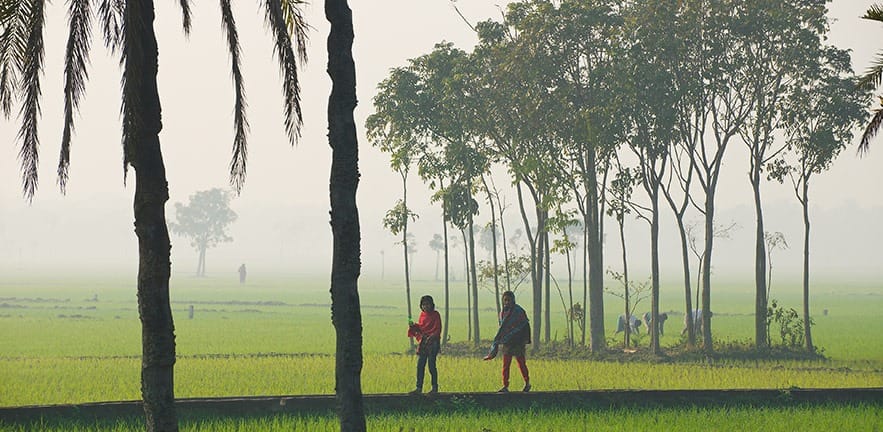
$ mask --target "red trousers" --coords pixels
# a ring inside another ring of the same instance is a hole
[[[503,386],[508,388],[509,384],[510,368],[513,356],[509,354],[503,354],[502,378]],[[529,383],[529,372],[526,363],[526,359],[524,355],[515,357],[522,376],[525,383]]]

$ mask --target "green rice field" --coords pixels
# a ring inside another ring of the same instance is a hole
[[[178,360],[175,371],[176,397],[200,397],[334,394],[334,330],[330,320],[328,280],[279,276],[253,280],[242,286],[232,279],[177,276],[171,280],[172,305],[175,318]],[[13,274],[0,277],[0,407],[140,399],[140,324],[137,314],[134,277],[41,276]],[[820,283],[813,286],[813,339],[827,360],[720,360],[699,363],[625,362],[527,357],[534,390],[818,388],[883,387],[883,286],[873,282],[854,282],[848,286]],[[711,430],[787,430],[793,430],[805,418],[813,418],[812,424],[797,430],[832,430],[824,424],[847,425],[833,430],[881,430],[881,406],[823,406],[815,407],[773,408],[759,416],[756,408],[702,409],[615,410],[598,412],[488,413],[469,411],[442,416],[416,413],[372,415],[369,419],[370,430],[564,430],[564,424],[579,424],[585,430],[629,430],[628,425],[650,421],[695,430],[691,425],[712,425]],[[413,388],[415,358],[407,353],[405,291],[401,281],[360,281],[365,360],[361,383],[365,394],[406,392]],[[720,283],[713,288],[713,333],[718,341],[750,341],[753,337],[753,286]],[[478,357],[455,357],[442,354],[439,358],[441,392],[489,392],[500,387],[499,361],[485,362]],[[182,430],[333,430],[339,427],[334,418],[283,417],[236,419],[182,419]],[[682,293],[677,282],[662,286],[661,310],[670,312],[662,343],[663,347],[678,344],[683,321]],[[452,342],[465,341],[467,335],[465,283],[452,283],[449,332]],[[496,328],[493,294],[484,289],[479,297],[481,338],[491,338]],[[417,280],[412,283],[412,305],[424,294],[433,295],[443,316],[445,307],[442,282]],[[610,345],[621,344],[622,334],[613,334],[622,303],[614,296],[605,296],[606,331]],[[125,421],[111,425],[44,425],[38,430],[140,430]],[[800,310],[799,286],[780,284],[772,294],[783,306]],[[552,339],[564,340],[566,328],[560,300],[553,303]],[[519,302],[530,311],[530,299],[526,287],[517,292]],[[521,379],[513,369],[513,386],[520,387]],[[649,338],[637,337],[645,347]]]

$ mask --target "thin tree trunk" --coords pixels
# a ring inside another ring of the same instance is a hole
[[[463,239],[464,249],[464,261],[465,265],[464,272],[464,278],[466,282],[467,304],[466,314],[467,316],[467,340],[471,341],[473,336],[472,323],[472,310],[471,289],[469,265],[469,245],[465,231],[461,228],[460,232]]]
[[[565,251],[567,263],[568,281],[568,287],[569,301],[567,317],[568,321],[567,321],[569,333],[569,346],[573,347],[575,344],[574,338],[573,317],[573,308],[574,304],[573,299],[573,278],[570,254],[570,249],[566,249]]]
[[[442,339],[441,343],[443,347],[447,344],[448,336],[450,304],[449,273],[449,249],[447,227],[447,217],[446,210],[447,206],[443,203],[442,207],[444,246],[444,285],[445,307],[445,313]],[[444,188],[442,181],[441,188]]]
[[[469,226],[468,230],[469,234],[469,249],[470,275],[472,298],[472,307],[473,337],[474,345],[477,347],[480,343],[479,307],[476,263],[473,215],[469,212],[468,220]],[[470,192],[470,199],[473,197]],[[471,191],[471,181],[469,185]]]
[[[164,208],[168,198],[168,185],[160,147],[159,134],[162,128],[160,103],[157,86],[158,50],[154,29],[154,6],[152,0],[125,3],[124,85],[125,115],[124,133],[129,136],[131,146],[129,160],[136,173],[136,187],[134,197],[134,224],[139,246],[139,264],[137,290],[139,315],[142,325],[142,354],[141,389],[146,419],[146,427],[149,432],[177,432],[178,428],[174,397],[175,336],[173,318],[169,301],[170,257],[170,243]]]
[[[533,302],[532,313],[532,318],[535,324],[532,328],[532,336],[533,346],[532,351],[537,351],[541,344],[540,334],[542,325],[541,316],[542,311],[541,307],[542,303],[539,288],[539,275],[537,271],[537,249],[527,216],[524,204],[523,194],[521,190],[521,183],[519,179],[516,184],[516,190],[519,204],[519,208],[530,248],[531,266],[531,277]]]
[[[331,225],[333,236],[333,253],[331,286],[332,308],[332,321],[336,330],[335,387],[337,410],[341,431],[363,432],[367,429],[362,396],[360,376],[363,364],[362,347],[362,324],[358,291],[358,279],[360,272],[360,229],[356,197],[359,179],[358,160],[358,147],[353,111],[356,105],[356,80],[354,63],[352,55],[353,32],[351,11],[346,0],[325,0],[325,15],[331,26],[327,46],[329,60],[327,70],[332,82],[332,90],[329,98],[328,113],[329,144],[332,148],[332,163],[330,181]]]
[[[544,269],[545,273],[544,274],[545,281],[544,282],[544,296],[546,300],[544,306],[545,343],[549,343],[551,339],[551,294],[550,290],[551,280],[551,257],[548,230],[544,229],[542,233],[543,244],[543,248],[545,252]],[[545,225],[545,221],[548,217],[547,211],[544,211],[544,227]]]
[[[751,182],[753,191],[756,217],[755,254],[755,343],[757,349],[764,349],[769,347],[769,341],[767,340],[766,317],[766,313],[768,305],[766,282],[766,251],[764,237],[764,221],[762,207],[760,188],[760,168],[754,166],[751,175]],[[754,164],[760,164],[757,160]]]
[[[402,240],[404,260],[404,270],[406,293],[406,298],[407,310],[409,321],[413,319],[412,312],[410,285],[409,258],[407,240],[409,211],[407,205],[407,176],[402,173],[403,189],[403,201],[402,201],[405,213],[404,221],[402,232]],[[415,347],[414,339],[409,336],[409,347],[411,351],[414,351]]]
[[[814,346],[812,341],[811,328],[811,320],[809,304],[810,300],[809,293],[809,282],[810,262],[809,258],[810,242],[810,223],[808,205],[808,175],[804,177],[801,203],[803,207],[804,235],[803,274],[803,315],[806,350],[809,352],[814,352]]]
[[[491,213],[492,257],[494,284],[495,301],[497,316],[500,316],[501,309],[500,300],[500,294],[498,272],[497,238],[496,233],[496,214],[493,200],[493,196],[483,175],[482,180],[488,198],[489,206]]]
[[[683,214],[677,215],[677,222],[681,240],[681,249],[685,291],[685,308],[686,326],[688,335],[687,342],[690,347],[695,346],[696,342],[696,336],[694,326],[694,318],[692,317],[693,305],[691,295],[691,288],[688,239],[686,233],[683,221]]]
[[[601,201],[599,197],[597,180],[595,172],[596,162],[596,157],[593,149],[587,152],[587,165],[591,170],[587,177],[587,199],[589,203],[589,236],[587,241],[589,253],[589,307],[590,329],[590,344],[592,352],[601,353],[606,347],[604,327],[603,282],[603,250],[601,241],[602,225],[601,219],[603,213],[599,212]]]
[[[624,288],[624,304],[625,308],[624,313],[625,320],[624,331],[624,347],[628,349],[631,345],[631,317],[630,292],[627,253],[627,248],[624,235],[624,220],[619,220],[620,239],[622,247],[623,280]]]
[[[702,304],[702,324],[703,344],[704,352],[709,355],[713,354],[713,343],[711,333],[711,323],[710,288],[711,284],[710,277],[711,263],[714,233],[714,227],[713,223],[714,217],[714,191],[706,192],[705,219],[705,244],[702,267],[702,296],[701,300]]]
[[[652,185],[651,204],[652,208],[651,227],[651,327],[649,330],[651,337],[651,352],[655,355],[662,355],[659,338],[659,305],[660,289],[659,266],[659,220],[658,197],[658,183],[654,175],[651,179]]]
[[[581,345],[586,346],[586,324],[588,320],[588,251],[588,217],[585,212],[583,215],[583,257],[582,261],[583,267],[583,292],[582,305],[583,317],[581,323]]]

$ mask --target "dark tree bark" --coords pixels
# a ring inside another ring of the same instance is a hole
[[[809,294],[810,284],[809,278],[810,264],[809,252],[810,244],[810,222],[808,206],[808,190],[809,176],[805,175],[803,182],[800,200],[802,205],[804,228],[803,274],[802,282],[803,288],[803,313],[804,329],[805,347],[808,352],[815,352],[811,331],[811,319],[809,303],[810,301],[810,292]]]
[[[767,256],[764,234],[764,222],[760,189],[760,168],[751,170],[751,181],[754,199],[756,218],[755,249],[755,342],[757,349],[764,349],[769,347],[766,317],[768,303],[766,278]],[[752,165],[760,163],[755,159]]]
[[[174,399],[175,340],[173,319],[169,302],[170,244],[164,209],[169,193],[159,139],[161,127],[161,107],[157,88],[158,50],[153,26],[154,18],[153,0],[126,2],[125,19],[126,31],[124,49],[124,139],[128,145],[126,158],[136,172],[136,185],[134,199],[135,230],[139,245],[139,265],[137,287],[139,315],[142,325],[142,395],[146,418],[146,429],[151,432],[174,432],[178,430]]]
[[[332,88],[328,106],[329,143],[332,149],[332,163],[330,181],[331,224],[333,236],[333,255],[331,285],[332,309],[332,319],[336,332],[336,373],[335,390],[341,431],[366,431],[366,422],[361,389],[360,375],[363,363],[362,348],[362,330],[358,284],[360,269],[360,229],[356,195],[359,180],[358,161],[358,148],[353,111],[356,105],[356,79],[352,48],[354,36],[351,11],[346,0],[325,0],[325,16],[330,23],[330,31],[327,43],[328,61],[327,71],[332,81]]]
[[[606,347],[604,323],[603,288],[604,283],[603,276],[603,247],[601,234],[602,230],[602,218],[603,210],[598,211],[602,201],[599,197],[598,183],[593,170],[597,165],[594,149],[587,152],[587,166],[594,168],[588,176],[587,195],[587,200],[589,204],[588,237],[587,241],[588,249],[589,275],[589,305],[590,347],[592,352],[602,352]]]

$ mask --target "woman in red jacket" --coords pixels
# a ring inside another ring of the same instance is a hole
[[[417,338],[418,344],[417,351],[418,359],[417,363],[416,388],[409,394],[420,394],[422,390],[426,365],[428,364],[431,377],[431,389],[428,394],[438,394],[438,376],[436,364],[436,359],[440,349],[440,340],[442,327],[440,314],[435,309],[433,298],[428,295],[421,297],[420,306],[422,311],[416,323],[409,323],[408,336]]]

